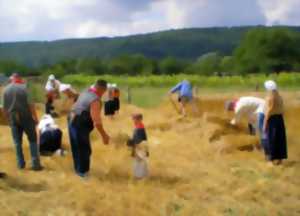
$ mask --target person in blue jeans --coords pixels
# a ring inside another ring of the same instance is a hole
[[[267,135],[265,131],[264,130],[264,121],[265,117],[264,113],[258,113],[257,121],[258,123],[258,127],[257,125],[259,132],[261,147],[263,148],[265,155],[266,160],[268,160],[270,152],[269,153],[268,142]]]
[[[237,100],[230,100],[225,102],[225,110],[234,112],[234,117],[230,122],[231,125],[235,125],[241,122],[242,118],[245,118],[248,122],[249,133],[252,135],[256,135],[256,131],[258,131],[261,145],[265,152],[265,154],[269,154],[268,153],[266,142],[266,136],[263,130],[264,114],[265,101],[261,98],[249,96],[245,96],[247,97],[241,97]]]
[[[24,169],[26,165],[23,153],[22,141],[24,131],[27,136],[30,146],[30,150],[32,162],[32,170],[38,171],[42,169],[40,162],[37,140],[36,125],[38,120],[35,108],[33,103],[30,103],[25,82],[18,74],[14,74],[11,78],[11,83],[5,87],[3,95],[3,109],[5,114],[8,118],[9,124],[11,129],[12,135],[16,150],[17,164],[19,169]]]
[[[107,86],[107,82],[103,80],[98,80],[93,86],[86,90],[81,93],[77,101],[73,106],[68,118],[69,134],[73,160],[75,173],[79,176],[83,178],[87,177],[90,169],[90,159],[92,152],[91,144],[90,139],[90,134],[95,127],[102,137],[103,144],[109,144],[109,136],[104,129],[101,118],[101,107],[100,103],[102,95],[106,92]]]
[[[178,95],[178,101],[180,105],[180,114],[183,114],[181,115],[186,116],[186,107],[188,103],[190,103],[192,104],[193,112],[196,113],[198,112],[193,96],[193,90],[192,86],[190,82],[186,80],[183,80],[183,81],[179,83],[175,86],[169,91],[169,94],[171,101],[174,105],[175,107],[175,104],[172,99],[171,96],[173,94],[177,93]]]

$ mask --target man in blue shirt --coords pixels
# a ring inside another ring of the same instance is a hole
[[[196,104],[194,103],[193,96],[193,91],[192,86],[190,82],[186,80],[183,80],[183,81],[179,83],[169,91],[169,96],[170,94],[171,102],[174,104],[175,108],[176,106],[174,102],[171,97],[172,94],[177,93],[178,93],[178,101],[180,104],[180,113],[184,116],[186,115],[186,111],[185,108],[188,103],[192,103],[194,112],[197,112]]]

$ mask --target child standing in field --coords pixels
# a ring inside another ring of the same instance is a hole
[[[147,142],[147,136],[145,128],[143,122],[143,115],[141,114],[134,114],[132,117],[135,127],[132,138],[127,141],[127,145],[132,148],[132,157],[134,157],[134,161],[133,168],[134,177],[138,179],[142,179],[148,176],[148,162],[149,152]]]

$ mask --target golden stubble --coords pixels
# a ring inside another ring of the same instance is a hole
[[[199,97],[199,115],[181,118],[167,101],[157,108],[153,109],[143,109],[130,105],[123,105],[120,113],[113,120],[103,117],[104,125],[111,137],[111,145],[104,146],[99,135],[94,131],[91,136],[93,149],[91,171],[89,180],[83,180],[74,175],[67,128],[67,122],[65,114],[56,121],[64,131],[63,144],[68,151],[67,156],[42,157],[42,162],[46,169],[41,172],[33,172],[29,170],[20,171],[16,169],[15,153],[9,129],[6,125],[0,125],[0,170],[8,172],[8,179],[0,181],[0,201],[1,215],[96,215],[111,216],[194,215],[300,215],[300,195],[299,184],[300,167],[299,163],[300,153],[299,143],[300,119],[300,110],[298,93],[283,93],[286,104],[286,111],[285,115],[288,137],[289,159],[283,166],[275,167],[267,166],[262,152],[252,148],[259,143],[257,137],[248,136],[245,123],[236,128],[231,127],[228,122],[232,116],[224,111],[224,101],[229,98],[238,97],[238,92],[233,96],[229,94],[210,94]],[[125,143],[127,137],[131,135],[133,127],[130,116],[133,112],[142,112],[149,137],[150,153],[149,165],[150,169],[150,176],[147,180],[137,181],[132,178],[132,159]],[[27,167],[31,167],[27,141],[24,141],[24,151],[27,161]],[[65,106],[59,111],[66,113]],[[42,110],[42,105],[39,114]]]

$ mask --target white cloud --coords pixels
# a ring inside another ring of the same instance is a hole
[[[155,31],[172,28],[195,27],[224,26],[246,25],[269,24],[283,24],[300,25],[300,14],[297,10],[300,6],[300,0],[190,0],[78,0],[0,0],[0,26],[1,32],[0,37],[0,41],[29,40],[50,40],[69,37],[91,37],[125,35]]]
[[[300,15],[299,11],[300,5],[300,1],[298,0],[259,0],[259,3],[263,9],[264,12],[267,19],[267,25],[279,24],[284,25],[300,25]]]

